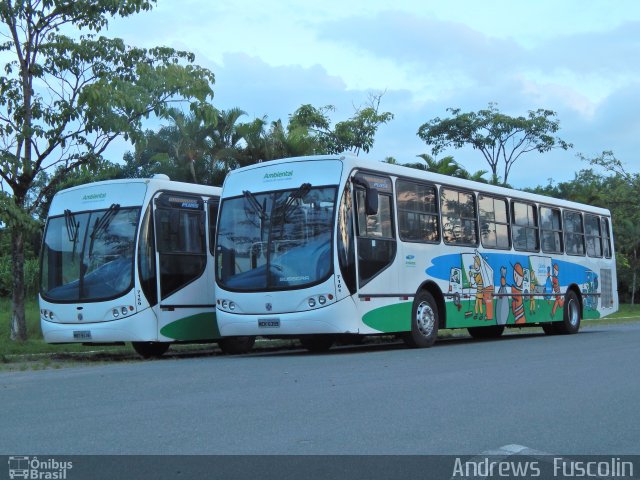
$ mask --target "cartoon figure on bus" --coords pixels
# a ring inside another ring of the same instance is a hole
[[[498,292],[498,297],[496,307],[496,323],[499,325],[506,325],[509,315],[509,304],[507,284],[506,278],[507,270],[506,266],[500,266],[500,286]]]
[[[549,302],[551,298],[551,294],[553,290],[553,286],[551,278],[551,267],[547,267],[546,279],[544,289],[545,294],[543,298]]]
[[[483,293],[484,287],[482,275],[480,270],[481,260],[480,256],[477,252],[474,256],[474,262],[472,267],[470,268],[469,273],[470,285],[476,287],[474,310],[474,314],[473,318],[482,320],[484,318],[483,305]]]
[[[534,315],[536,312],[536,306],[535,295],[538,286],[537,281],[536,275],[534,269],[530,269],[530,292],[531,294],[529,298],[529,314]]]
[[[518,262],[513,267],[513,275],[514,285],[511,286],[512,300],[512,312],[515,320],[514,324],[521,324],[526,323],[526,319],[524,309],[524,304],[522,295],[523,291],[524,276],[525,276],[522,265]]]
[[[564,305],[564,299],[561,293],[559,278],[559,267],[557,263],[553,263],[553,267],[552,284],[553,292],[556,296],[555,297],[555,301],[552,308],[551,314],[551,318],[554,319],[557,308],[559,307],[562,309]]]

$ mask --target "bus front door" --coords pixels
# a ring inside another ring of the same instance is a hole
[[[182,194],[163,193],[155,201],[155,225],[157,244],[160,300],[159,304],[158,325],[159,341],[186,341],[214,339],[219,336],[215,315],[213,268],[210,251],[207,245],[207,217],[212,213],[206,209],[207,203],[201,197]]]

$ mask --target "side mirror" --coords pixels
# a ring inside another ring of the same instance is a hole
[[[353,184],[363,187],[365,190],[365,211],[366,215],[376,215],[378,212],[378,192],[376,188],[370,186],[369,183],[362,179],[355,176],[352,180]]]
[[[365,211],[366,215],[376,215],[378,212],[378,193],[377,189],[370,187],[367,185],[365,189]]]

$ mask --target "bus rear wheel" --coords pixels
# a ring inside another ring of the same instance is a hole
[[[485,339],[496,338],[500,337],[503,333],[505,328],[504,325],[490,325],[492,326],[478,327],[468,327],[467,329],[470,336],[475,339]]]
[[[432,294],[426,291],[422,291],[415,297],[412,309],[411,326],[411,331],[404,335],[404,340],[407,345],[413,348],[422,348],[429,347],[433,345],[437,337],[439,318],[438,309]]]
[[[250,352],[255,342],[255,337],[249,336],[241,336],[237,337],[229,337],[223,338],[218,341],[218,344],[223,353],[231,355],[242,354]]]
[[[144,358],[161,357],[165,353],[166,353],[170,346],[170,343],[166,342],[132,342],[132,347],[138,354]]]
[[[555,325],[557,332],[561,334],[574,334],[578,332],[581,321],[581,306],[578,297],[574,291],[570,290],[565,294],[563,313],[563,320]]]

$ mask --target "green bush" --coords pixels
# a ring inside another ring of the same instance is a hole
[[[37,258],[25,259],[24,269],[25,281],[25,291],[26,295],[35,295],[38,293],[39,285],[39,261]],[[2,256],[0,259],[0,297],[11,297],[13,277],[12,273],[11,258],[10,256]]]

